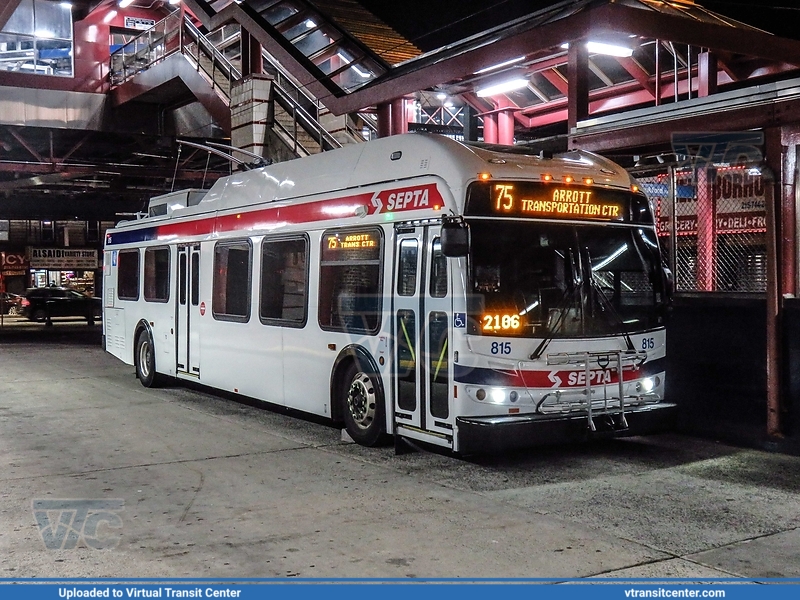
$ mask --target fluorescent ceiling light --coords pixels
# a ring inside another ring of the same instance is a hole
[[[311,29],[316,27],[317,26],[315,22],[313,20],[309,19],[305,21],[305,24],[306,28]]]
[[[515,90],[528,86],[528,80],[523,78],[518,78],[484,88],[477,91],[477,97],[484,97],[491,96]]]
[[[125,8],[132,4],[134,0],[119,0],[119,7],[121,8]]]
[[[633,53],[633,49],[623,46],[598,42],[588,41],[586,45],[589,52],[596,54],[606,55],[618,57],[630,57]],[[561,48],[568,49],[569,43],[561,44]]]
[[[437,99],[442,101],[447,99],[447,94],[445,93],[438,93],[436,96]]]
[[[633,54],[633,49],[622,46],[590,41],[587,44],[587,48],[590,52],[619,57],[629,57]]]
[[[520,56],[515,58],[507,60],[498,64],[483,68],[475,72],[474,74],[481,74],[507,66],[521,61],[525,59],[525,56]]]

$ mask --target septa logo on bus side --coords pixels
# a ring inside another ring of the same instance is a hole
[[[376,192],[372,195],[370,214],[377,214],[387,212],[395,212],[438,207],[443,207],[443,199],[434,183]]]

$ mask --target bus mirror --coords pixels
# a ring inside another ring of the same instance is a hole
[[[469,253],[470,245],[470,231],[469,227],[463,220],[457,219],[447,219],[443,221],[441,232],[441,245],[442,253],[448,257],[461,257],[465,256]]]

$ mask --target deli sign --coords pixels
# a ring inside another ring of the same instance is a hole
[[[36,269],[94,269],[98,268],[97,249],[43,248],[29,247],[28,252],[30,259],[30,267]]]

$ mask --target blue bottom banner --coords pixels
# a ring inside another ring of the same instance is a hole
[[[445,596],[462,600],[497,598],[501,600],[545,600],[570,600],[574,599],[613,600],[656,598],[710,598],[732,600],[761,599],[766,598],[795,599],[800,591],[799,580],[751,580],[667,581],[655,584],[652,580],[618,580],[578,579],[458,581],[446,579],[436,580],[316,580],[312,581],[262,580],[247,579],[231,581],[158,581],[93,583],[77,582],[58,583],[28,580],[2,580],[0,594],[4,600],[51,600],[58,599],[73,600],[98,598],[125,599],[164,598],[224,598],[286,600],[349,600],[366,595],[373,597],[380,595],[381,600],[405,600],[406,594],[414,594],[414,600],[438,600]]]

